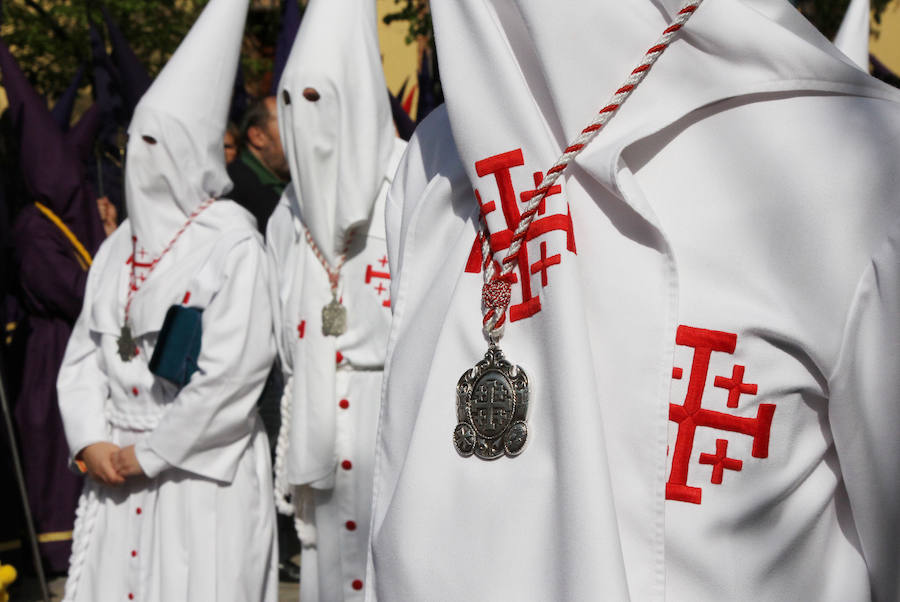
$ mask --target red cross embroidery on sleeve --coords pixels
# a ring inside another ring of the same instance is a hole
[[[678,425],[670,475],[666,487],[666,499],[701,504],[702,488],[688,485],[690,462],[697,428],[708,428],[752,437],[752,457],[762,459],[768,457],[769,440],[775,404],[760,403],[755,417],[740,416],[703,407],[704,394],[709,373],[710,360],[714,353],[734,354],[738,338],[736,334],[703,329],[682,325],[677,329],[676,344],[694,349],[684,404],[669,403],[669,420]],[[699,464],[712,466],[711,484],[722,484],[725,470],[739,472],[744,467],[741,460],[728,457],[728,440],[717,439],[715,453],[700,453]],[[758,385],[744,382],[746,366],[733,365],[731,377],[715,376],[714,386],[729,391],[725,405],[729,408],[738,408],[742,395],[757,395]],[[674,367],[672,373],[673,380],[683,379],[683,368]]]
[[[512,274],[512,284],[518,283],[521,299],[511,304],[509,310],[509,321],[516,321],[530,317],[541,310],[540,292],[535,290],[532,278],[539,278],[541,288],[549,285],[549,267],[562,263],[562,255],[548,250],[548,240],[540,240],[540,258],[534,261],[530,258],[528,243],[552,231],[562,231],[566,233],[566,250],[575,255],[576,249],[571,214],[568,203],[564,204],[565,214],[558,211],[564,203],[550,203],[556,196],[562,196],[562,185],[554,185],[538,208],[538,214],[528,231],[526,242],[522,246],[518,256],[518,262]],[[499,198],[499,203],[507,228],[490,233],[490,245],[494,254],[509,249],[513,234],[521,219],[519,203],[526,203],[534,197],[543,178],[542,172],[533,172],[534,189],[524,191],[517,195],[513,185],[512,170],[525,164],[522,149],[514,150],[475,162],[476,173],[480,177],[493,176]],[[480,232],[476,237],[466,267],[466,273],[480,273],[482,269],[482,240]],[[475,194],[483,217],[497,210],[497,201],[483,202],[480,191],[476,189]],[[555,213],[547,207],[553,204],[558,208]]]
[[[390,273],[385,269],[388,262],[387,257],[384,256],[376,262],[382,264],[380,269],[370,264],[366,266],[365,284],[373,284],[373,288],[379,297],[387,290],[389,295],[389,288],[384,285],[385,280],[390,281]],[[390,307],[390,299],[389,297],[381,302],[383,307]],[[377,283],[377,287],[372,283]]]

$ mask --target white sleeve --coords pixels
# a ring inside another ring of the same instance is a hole
[[[399,259],[400,235],[402,220],[402,202],[398,200],[392,188],[387,191],[385,206],[385,229],[388,261],[391,274],[399,274],[400,270]],[[391,298],[393,299],[396,291],[392,289]]]
[[[70,452],[70,461],[89,444],[110,440],[104,407],[110,394],[108,378],[100,365],[99,338],[91,332],[88,326],[95,297],[94,291],[99,274],[103,272],[111,244],[104,244],[95,258],[88,275],[82,309],[68,341],[62,363],[57,378],[58,403]]]
[[[189,472],[223,482],[232,482],[239,461],[247,446],[256,419],[256,403],[263,388],[275,357],[275,347],[272,328],[272,312],[269,299],[267,262],[264,251],[256,239],[248,239],[234,246],[226,258],[224,283],[203,312],[201,348],[197,371],[176,397],[156,428],[146,437],[146,448],[142,448],[142,457],[156,468],[163,466],[159,460]],[[148,454],[147,449],[158,457]]]
[[[416,203],[429,182],[429,176],[425,171],[421,146],[418,137],[414,136],[408,144],[392,179],[392,183],[387,192],[385,202],[385,234],[390,273],[392,274],[390,289],[391,299],[397,299],[399,282],[402,269],[402,256],[404,245],[404,223],[412,206]],[[394,312],[394,303],[390,309]]]
[[[288,268],[286,257],[282,256],[285,244],[289,245],[293,232],[292,216],[289,208],[285,203],[287,191],[282,195],[282,200],[273,212],[267,224],[266,245],[267,267],[269,271],[268,287],[269,293],[269,301],[272,313],[274,336],[282,371],[286,381],[291,376],[293,369],[291,342],[293,338],[287,337],[284,331],[283,316],[283,301],[281,297],[281,291]]]
[[[873,599],[879,601],[894,601],[900,598],[900,454],[900,224],[896,224],[860,280],[846,326],[841,352],[830,382],[829,418],[841,471],[849,496],[852,517],[858,533],[861,547],[870,575]]]

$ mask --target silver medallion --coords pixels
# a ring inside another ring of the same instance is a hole
[[[529,397],[529,386],[527,376],[522,368],[507,361],[499,347],[492,344],[481,361],[461,376],[457,385],[457,417],[459,421],[453,433],[454,444],[459,454],[466,457],[473,455],[486,460],[495,459],[503,455],[514,457],[523,451],[527,437],[526,421]]]
[[[132,336],[130,327],[126,324],[121,327],[121,329],[119,338],[117,339],[118,353],[123,362],[128,362],[134,358],[137,354],[137,344]]]
[[[324,336],[339,336],[345,333],[347,328],[347,309],[335,298],[322,309],[322,332]]]

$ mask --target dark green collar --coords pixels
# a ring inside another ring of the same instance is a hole
[[[272,172],[248,149],[243,149],[238,158],[254,172],[262,185],[272,188],[280,195],[284,189],[287,183],[280,179]]]

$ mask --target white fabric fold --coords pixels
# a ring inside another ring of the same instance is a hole
[[[871,9],[870,0],[851,0],[843,20],[834,40],[835,46],[839,49],[863,71],[868,72],[869,64],[869,48]]]

